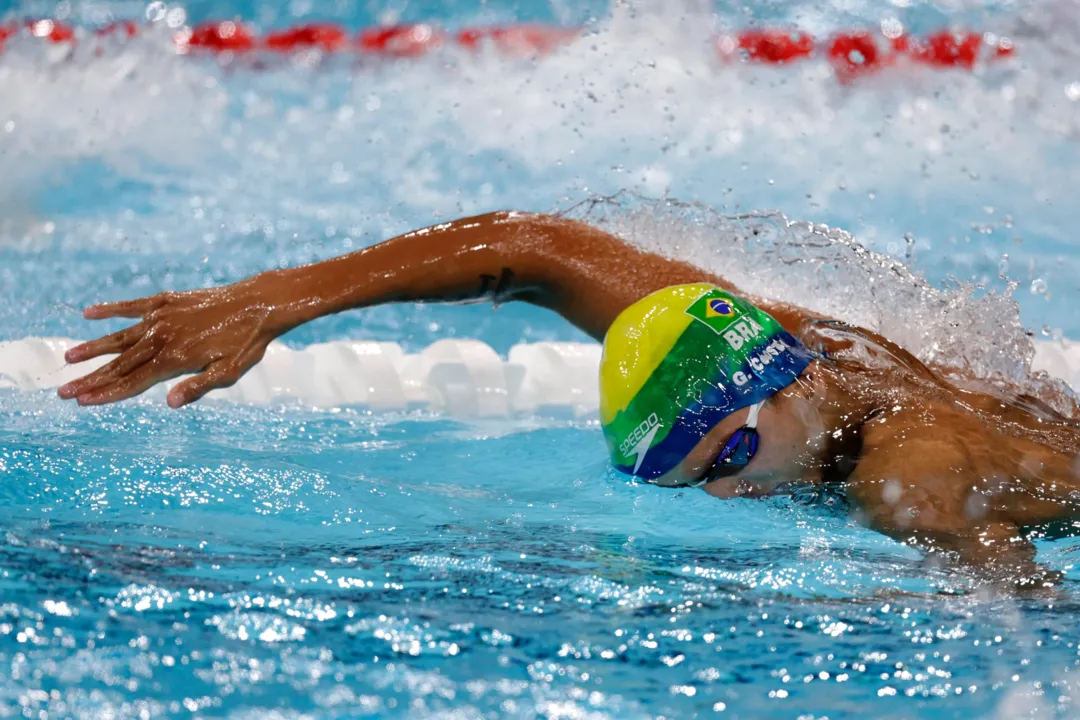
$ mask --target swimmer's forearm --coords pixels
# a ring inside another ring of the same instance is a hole
[[[712,282],[734,289],[721,278],[688,264],[644,252],[614,236],[585,224],[553,216],[524,213],[500,212],[450,222],[411,232],[349,255],[308,266],[267,273],[252,280],[265,286],[267,296],[277,299],[279,319],[284,330],[327,314],[393,302],[447,302],[491,299],[497,302],[519,300],[552,309],[596,339],[601,339],[614,318],[629,305],[655,290],[679,283]],[[791,307],[775,304],[765,305],[782,323],[797,325],[802,319]]]
[[[530,279],[523,248],[544,242],[542,235],[543,223],[523,214],[495,213],[436,225],[407,233],[353,253],[311,265],[266,273],[254,279],[281,293],[280,309],[283,319],[292,326],[328,314],[394,302],[450,302],[475,300],[487,297],[504,299],[527,292]]]

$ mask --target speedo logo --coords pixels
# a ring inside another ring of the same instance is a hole
[[[777,338],[764,347],[758,354],[749,356],[747,362],[752,370],[760,374],[764,371],[765,367],[770,364],[782,354],[788,350],[789,346],[781,339]],[[741,371],[737,371],[732,376],[732,380],[736,386],[743,386],[750,380],[749,376],[745,373]]]
[[[764,328],[752,318],[748,317],[736,322],[728,329],[721,334],[727,341],[733,350],[739,350],[747,341],[751,341],[755,339],[765,332]]]
[[[635,475],[641,466],[654,438],[661,426],[658,415],[654,412],[641,422],[619,446],[619,451],[622,456],[630,458],[636,457],[633,471]]]

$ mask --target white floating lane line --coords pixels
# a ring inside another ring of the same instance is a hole
[[[443,339],[414,354],[407,354],[396,342],[340,341],[312,345],[297,351],[277,342],[271,343],[263,360],[232,387],[212,392],[207,397],[232,402],[263,405],[279,402],[297,402],[315,407],[362,406],[376,413],[422,409],[465,418],[494,418],[537,415],[577,419],[595,417],[599,406],[598,375],[601,347],[595,343],[545,342],[515,345],[504,361],[488,344],[475,340]],[[69,366],[64,360],[64,352],[81,341],[65,338],[31,338],[0,342],[0,387],[29,391],[55,388],[105,364],[111,356]],[[1034,367],[1066,381],[1074,388],[1080,388],[1080,343],[1035,341]]]
[[[269,346],[263,360],[232,387],[214,391],[206,397],[233,402],[263,405],[281,401],[294,401],[316,407],[361,406],[377,412],[423,409],[466,418],[493,418],[536,415],[582,418],[594,417],[599,409],[597,373],[601,349],[598,344],[548,342],[515,346],[505,361],[488,345],[478,340],[437,340],[417,354],[408,354],[394,342],[344,341],[316,344],[296,351],[276,341]],[[65,338],[27,338],[0,343],[0,387],[31,391],[54,388],[93,371],[110,360],[112,355],[69,366],[64,360],[64,352],[81,341]],[[165,384],[170,388],[180,379]]]

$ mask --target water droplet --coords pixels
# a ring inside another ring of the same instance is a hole
[[[981,493],[974,492],[969,494],[965,502],[964,511],[967,518],[971,520],[979,520],[985,517],[989,508],[989,500]]]
[[[902,495],[902,488],[899,482],[895,480],[888,480],[885,484],[882,490],[882,497],[883,501],[889,504],[894,504],[899,501]]]
[[[1047,284],[1042,278],[1036,278],[1031,284],[1030,292],[1034,295],[1040,295],[1046,292]]]
[[[889,19],[882,20],[880,24],[882,34],[889,39],[898,39],[903,33],[903,25],[897,18],[887,18]]]
[[[167,9],[164,2],[155,1],[148,4],[145,10],[145,17],[151,22],[160,22],[164,17]]]
[[[168,10],[164,16],[165,22],[168,27],[175,29],[181,27],[185,22],[187,18],[186,12],[183,8],[175,7]]]

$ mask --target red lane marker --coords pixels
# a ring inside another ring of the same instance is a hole
[[[46,39],[54,43],[71,42],[74,38],[74,31],[72,27],[58,23],[52,20],[46,19],[38,20],[27,21],[25,26],[29,29],[32,35],[36,37]]]
[[[313,48],[329,52],[334,52],[345,49],[348,44],[348,37],[346,31],[340,26],[328,23],[312,23],[284,30],[270,32],[266,37],[262,45],[271,50],[281,52],[290,52],[300,49]]]
[[[200,24],[191,29],[190,35],[178,37],[178,43],[182,46],[217,52],[225,51],[238,52],[245,52],[255,49],[255,38],[250,29],[243,24],[231,21]]]
[[[14,35],[18,32],[18,26],[13,24],[9,24],[5,25],[0,25],[0,51],[2,51],[5,41],[10,37]]]
[[[941,30],[918,39],[909,36],[887,37],[878,31],[856,30],[836,33],[825,41],[817,41],[806,32],[790,29],[767,29],[753,28],[716,38],[716,50],[726,60],[741,52],[748,61],[779,66],[809,59],[820,53],[835,70],[840,81],[846,83],[896,63],[901,57],[931,68],[973,70],[981,59],[988,62],[1016,55],[1012,40],[968,31]],[[429,24],[398,25],[361,29],[353,46],[344,27],[330,23],[310,23],[271,32],[259,39],[248,26],[238,21],[203,23],[177,33],[175,37],[179,51],[242,52],[261,50],[288,52],[309,48],[335,53],[353,47],[361,53],[398,57],[418,57],[448,42],[446,31]],[[578,28],[529,24],[466,28],[448,38],[465,50],[476,51],[486,42],[503,54],[518,57],[532,57],[549,53],[581,36]],[[73,28],[48,18],[0,25],[0,52],[5,42],[25,28],[30,35],[56,43],[76,42]],[[141,27],[131,20],[111,23],[96,30],[96,35],[133,38]]]
[[[750,60],[769,64],[782,65],[792,61],[811,57],[814,50],[814,39],[807,33],[795,31],[751,29],[740,32],[737,37],[737,47],[744,51]]]
[[[828,41],[826,56],[835,69],[839,80],[846,83],[860,76],[877,71],[886,61],[875,39],[870,33],[863,31],[836,34]]]
[[[119,21],[113,22],[98,29],[96,32],[97,36],[103,37],[115,35],[122,36],[129,39],[134,37],[139,31],[138,25],[133,21],[128,20],[126,21]]]
[[[139,28],[137,24],[132,20],[114,22],[97,29],[95,33],[98,38],[121,37],[126,40],[130,40],[138,34]],[[100,43],[93,51],[95,56],[100,57],[104,55],[105,49]]]
[[[379,54],[397,57],[418,57],[433,49],[442,45],[444,41],[444,32],[429,24],[416,24],[414,25],[400,25],[365,29],[360,32],[358,39],[358,46],[364,53]]]
[[[994,46],[994,55],[996,59],[1011,57],[1015,56],[1015,47],[1010,39],[1006,38],[999,38]]]
[[[930,35],[924,40],[903,36],[893,41],[893,46],[897,53],[905,54],[915,62],[941,68],[960,68],[970,71],[974,68],[981,54],[989,62],[1015,56],[1015,47],[1008,38],[1000,38],[992,41],[981,34],[972,32],[939,31]],[[982,52],[986,47],[990,52]]]
[[[457,44],[470,51],[477,51],[483,43],[489,42],[499,51],[512,56],[523,57],[548,54],[580,37],[579,29],[530,24],[499,27],[489,27],[467,28],[458,32],[454,37]]]
[[[910,52],[911,57],[915,60],[930,65],[940,67],[957,67],[969,70],[974,67],[983,43],[982,35],[975,33],[955,33],[948,31],[941,31],[929,35],[926,40],[913,46]]]
[[[902,34],[891,39],[890,46],[895,53],[900,54],[906,54],[911,51],[913,42],[918,42],[918,39],[913,40],[910,36]]]

